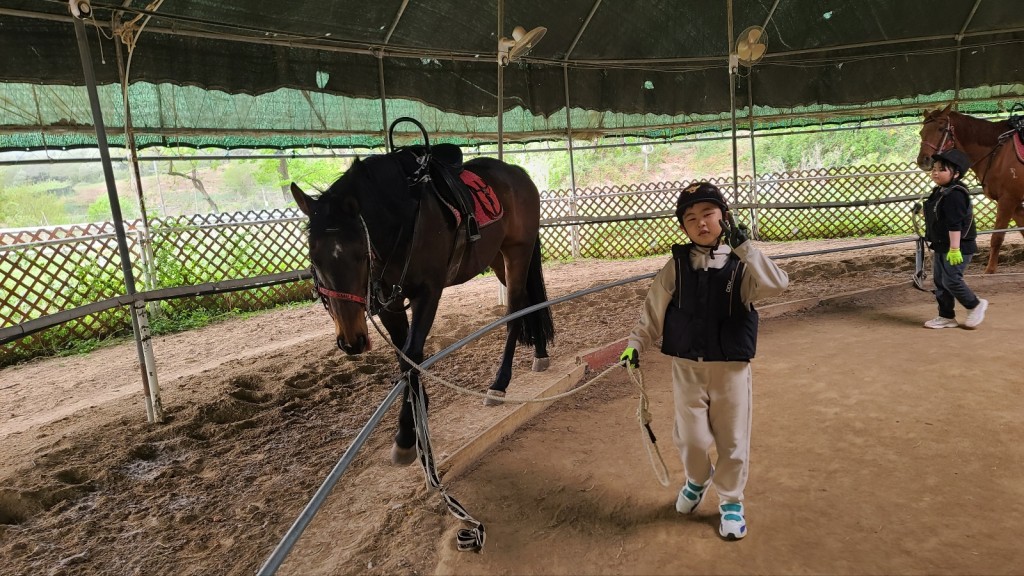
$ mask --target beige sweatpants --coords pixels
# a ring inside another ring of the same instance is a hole
[[[713,442],[719,457],[714,464],[713,483],[722,503],[742,501],[747,478],[752,405],[752,374],[749,362],[706,362],[672,358],[673,391],[676,411],[673,439],[679,451],[688,478],[698,484],[706,484],[712,473],[709,451]]]

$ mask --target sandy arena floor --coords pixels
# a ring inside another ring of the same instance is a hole
[[[725,544],[717,539],[711,502],[693,519],[678,518],[671,508],[676,487],[660,488],[650,471],[633,418],[633,389],[622,375],[551,407],[525,429],[450,483],[452,493],[489,528],[488,546],[482,555],[454,553],[451,535],[458,526],[424,485],[419,468],[393,468],[387,461],[396,415],[392,409],[339,484],[282,569],[282,574],[503,573],[1014,573],[1024,562],[1013,540],[1022,509],[1020,450],[1012,436],[1022,407],[1017,373],[1024,308],[1018,277],[977,279],[976,289],[994,303],[981,330],[925,331],[918,325],[935,314],[930,294],[910,289],[911,244],[855,252],[781,260],[792,279],[792,289],[769,304],[900,283],[905,288],[765,321],[755,370],[755,433],[749,497],[750,536],[740,544]],[[146,425],[134,343],[119,343],[84,356],[41,360],[0,370],[0,574],[252,574],[258,569],[392,385],[397,367],[383,344],[363,359],[349,359],[335,348],[329,320],[318,303],[154,339],[167,424]],[[536,393],[574,365],[576,354],[624,337],[635,320],[649,281],[640,281],[555,307],[557,337],[549,373],[529,373],[530,354],[520,352],[510,395]],[[500,316],[493,276],[448,290],[427,349],[437,351]],[[474,399],[433,385],[431,423],[435,447],[442,459],[513,408],[484,408]],[[544,266],[550,297],[658,270],[664,258],[617,262],[587,261]],[[492,333],[437,366],[440,374],[468,388],[487,387],[504,337]],[[663,451],[677,485],[682,475],[671,442],[661,359],[644,362]],[[1005,245],[1000,272],[1024,272],[1024,245],[1018,235]],[[787,254],[859,241],[764,245],[771,254]]]

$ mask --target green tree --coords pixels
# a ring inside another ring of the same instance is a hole
[[[87,218],[89,222],[103,222],[112,220],[111,205],[108,196],[102,195],[90,204],[87,210]],[[139,219],[140,215],[137,204],[133,201],[126,201],[122,200],[119,202],[123,219],[129,220]]]
[[[65,199],[52,192],[56,189],[60,189],[66,187],[63,183],[50,181],[26,185],[0,187],[0,227],[12,228],[53,225],[69,223],[70,219],[65,208]]]

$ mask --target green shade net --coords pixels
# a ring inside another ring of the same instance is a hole
[[[231,148],[377,148],[383,146],[384,134],[380,100],[342,96],[284,88],[255,96],[166,84],[135,83],[128,92],[137,147],[172,146]],[[97,146],[85,87],[0,83],[0,150],[61,150]],[[569,120],[575,139],[607,135],[630,135],[651,138],[671,138],[699,132],[730,130],[730,114],[633,114],[572,109]],[[755,105],[754,130],[862,121],[913,114],[922,109],[945,105],[955,97],[952,91],[942,91],[931,95],[873,102],[859,106],[803,106],[785,109]],[[388,122],[400,117],[413,117],[424,125],[433,143],[484,144],[496,142],[497,116],[471,116],[440,110],[420,102],[402,99],[387,100]],[[533,114],[519,106],[505,111],[502,125],[508,141],[532,141],[564,138],[568,127],[564,108],[549,117]],[[1000,114],[1024,95],[1024,85],[1012,85],[961,90],[959,110],[974,114]],[[98,87],[109,144],[118,147],[125,146],[123,97],[117,84]],[[401,123],[396,130],[396,139],[404,143],[421,137],[412,123]],[[749,128],[748,108],[736,112],[739,129]]]

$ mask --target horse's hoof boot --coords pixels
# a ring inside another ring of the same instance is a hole
[[[484,405],[489,406],[495,406],[503,404],[505,402],[501,399],[505,397],[505,392],[501,391],[493,390],[488,389],[487,392],[487,397],[483,401]]]
[[[393,444],[391,452],[391,459],[393,464],[405,466],[409,465],[416,461],[417,456],[415,447],[405,448],[400,448],[397,444]]]
[[[545,371],[549,368],[550,364],[550,358],[546,357],[544,358],[534,358],[532,370],[535,372],[541,372]]]

